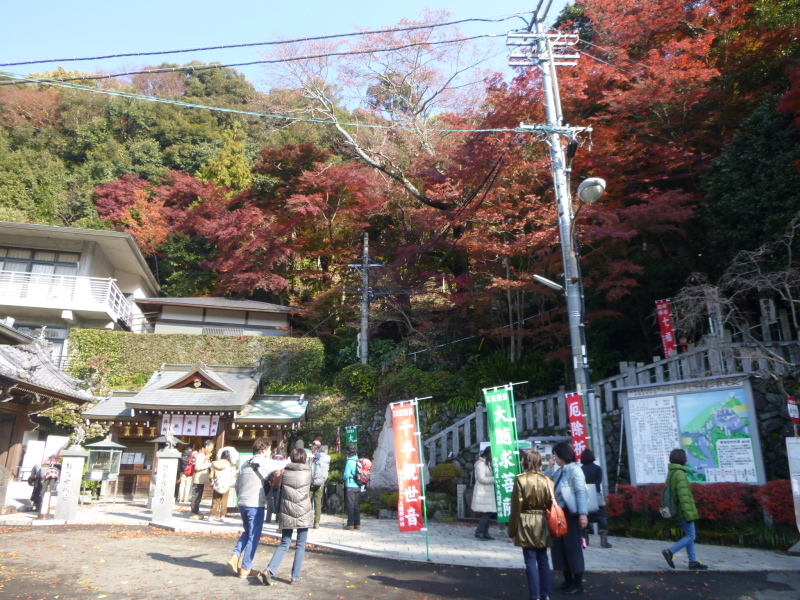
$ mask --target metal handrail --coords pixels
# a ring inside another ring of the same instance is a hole
[[[78,276],[21,272],[0,270],[0,299],[5,298],[24,299],[35,303],[39,301],[62,303],[61,307],[67,309],[95,309],[99,306],[103,311],[108,313],[114,321],[121,322],[130,330],[134,315],[133,308],[117,286],[115,279]]]

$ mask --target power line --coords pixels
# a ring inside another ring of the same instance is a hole
[[[47,59],[4,63],[0,63],[0,67],[16,66],[60,62],[74,62],[143,56],[175,54],[216,50],[288,44],[378,34],[402,32],[456,25],[469,22],[501,22],[519,17],[524,13],[516,13],[500,18],[470,18],[447,22],[406,27],[375,30],[299,38],[288,40],[284,40],[211,46],[185,49],[124,53],[103,55],[88,57]]]
[[[4,77],[15,80],[16,83],[33,83],[83,91],[99,94],[138,100],[213,111],[289,121],[315,123],[329,125],[334,124],[334,121],[262,113],[258,112],[196,104],[192,103],[102,88],[97,88],[44,78],[6,73],[0,73],[0,78]],[[393,125],[382,125],[344,122],[339,125],[363,128],[390,130],[423,131],[445,133],[481,133],[504,132],[519,132],[515,129],[498,128],[488,129],[445,129],[408,127]]]
[[[213,64],[194,66],[172,67],[106,74],[90,74],[79,76],[59,78],[58,81],[76,81],[99,80],[138,75],[145,75],[178,72],[191,72],[266,64],[274,64],[333,57],[389,52],[419,46],[440,45],[456,43],[488,37],[496,37],[507,34],[503,33],[491,33],[447,40],[418,42],[393,46],[380,47],[367,49],[324,53],[300,56],[225,64]],[[6,83],[1,85],[18,85],[15,83]]]

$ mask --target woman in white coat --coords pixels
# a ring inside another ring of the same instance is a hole
[[[471,504],[472,512],[482,513],[475,535],[476,539],[487,540],[496,539],[488,534],[490,520],[496,512],[496,505],[494,487],[494,479],[491,461],[491,447],[487,446],[475,464],[474,470],[475,484]]]

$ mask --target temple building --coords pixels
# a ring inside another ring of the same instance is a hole
[[[146,385],[138,392],[117,391],[83,414],[87,420],[105,422],[111,426],[110,435],[112,440],[125,446],[119,480],[119,494],[126,499],[144,497],[148,494],[157,444],[150,441],[171,431],[178,439],[200,450],[205,439],[212,439],[217,449],[227,446],[235,448],[240,454],[240,460],[251,455],[253,441],[259,437],[267,437],[272,440],[274,452],[285,454],[288,433],[306,419],[307,402],[302,395],[265,395],[261,393],[262,371],[260,364],[249,366],[207,366],[200,361],[192,365],[164,365],[152,375]]]

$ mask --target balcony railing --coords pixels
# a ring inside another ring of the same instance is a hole
[[[128,329],[132,329],[134,313],[131,305],[116,285],[114,279],[8,271],[0,271],[0,303],[7,302],[32,307],[37,307],[100,312],[108,314],[115,322]]]

